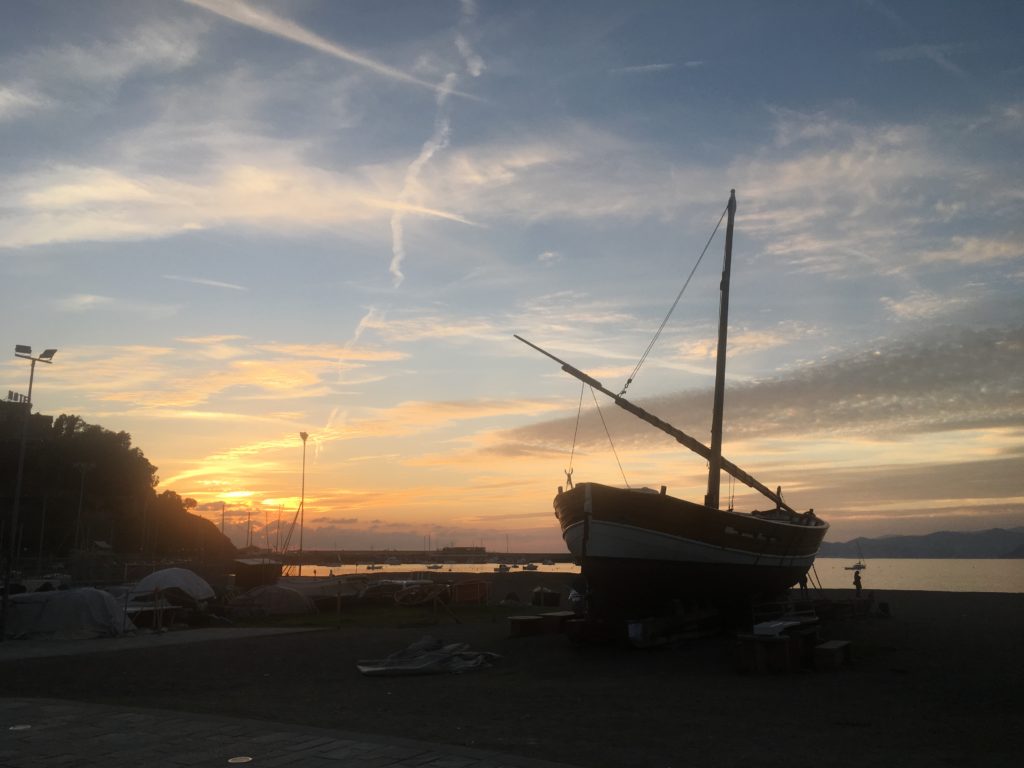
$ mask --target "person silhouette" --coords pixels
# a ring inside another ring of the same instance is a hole
[[[860,572],[859,570],[854,572],[854,576],[853,583],[855,587],[857,597],[861,597],[862,584]]]

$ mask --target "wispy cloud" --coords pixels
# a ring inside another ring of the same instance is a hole
[[[614,68],[608,71],[617,74],[628,74],[651,73],[668,71],[674,69],[676,65],[673,63],[652,63],[650,64],[629,66]]]
[[[72,82],[101,85],[120,82],[139,70],[170,71],[179,70],[194,62],[199,52],[199,39],[204,27],[194,22],[152,22],[126,29],[120,29],[108,39],[100,40],[88,46],[67,45],[39,50],[22,60],[26,76],[51,82]]]
[[[967,298],[944,295],[940,295],[930,291],[916,291],[906,296],[898,298],[886,296],[881,298],[881,302],[890,314],[900,319],[908,319],[921,320],[934,318],[955,310],[967,302]]]
[[[628,140],[581,123],[544,126],[535,136],[503,138],[450,152],[422,174],[421,182],[434,199],[445,200],[447,206],[474,220],[515,217],[528,221],[567,219],[636,218],[660,216],[677,210],[680,199],[697,190],[686,184],[675,184],[665,162]]]
[[[253,488],[255,478],[268,476],[281,471],[285,453],[293,453],[299,442],[295,432],[279,430],[276,436],[256,441],[248,442],[223,451],[203,456],[192,465],[181,469],[164,481],[164,486],[187,482],[193,485],[212,485],[218,493],[243,489],[250,495],[267,494]],[[273,499],[274,503],[289,501],[289,506],[293,506],[290,499]]]
[[[248,291],[246,287],[235,284],[202,278],[188,277],[173,275],[161,275],[162,279],[183,282],[200,285],[228,289],[238,291]]]
[[[773,327],[757,328],[736,328],[731,330],[729,336],[729,356],[732,361],[750,354],[758,353],[790,345],[804,344],[811,338],[819,334],[820,330],[802,323],[789,321],[777,324]],[[717,336],[708,336],[701,338],[688,340],[676,346],[678,353],[684,361],[712,361],[717,353]]]
[[[0,84],[0,122],[11,121],[51,105],[52,101],[46,97],[22,88]]]
[[[353,344],[346,345],[330,344],[273,343],[255,343],[254,348],[261,351],[292,358],[318,359],[325,361],[372,361],[376,362],[401,360],[407,357],[405,353],[391,349],[378,349],[367,347],[359,347]]]
[[[302,45],[356,65],[390,79],[420,86],[435,91],[471,98],[468,94],[452,90],[445,90],[445,86],[425,81],[399,69],[377,61],[329,40],[301,26],[293,21],[238,0],[184,0],[186,2],[242,25]]]
[[[56,308],[61,311],[70,312],[82,312],[98,308],[109,307],[114,303],[114,298],[92,294],[75,294],[56,300],[54,303]]]
[[[460,422],[475,421],[511,416],[538,415],[562,408],[563,404],[555,404],[528,400],[474,399],[461,401],[406,401],[386,409],[373,409],[370,416],[351,419],[347,426],[351,434],[361,436],[408,435],[449,426]]]
[[[961,264],[978,264],[1011,261],[1024,258],[1024,241],[1017,239],[1005,239],[953,236],[947,248],[927,251],[921,255],[924,262],[955,262]]]
[[[945,331],[813,364],[776,378],[731,388],[728,396],[729,428],[734,440],[771,435],[806,436],[811,434],[864,435],[891,440],[911,434],[932,434],[947,430],[981,429],[1008,424],[1024,425],[1024,414],[1019,397],[1019,382],[1024,379],[1024,328]],[[647,402],[653,412],[694,435],[706,430],[702,416],[710,411],[710,390],[659,397]],[[651,427],[609,405],[606,416],[616,438],[645,439],[651,436]],[[565,421],[555,421],[509,432],[529,444],[547,444],[551,435],[565,435]],[[604,441],[603,431],[593,415],[581,429],[587,440]]]
[[[466,217],[406,199],[389,200],[374,180],[366,178],[358,167],[340,175],[310,166],[293,156],[293,151],[272,143],[263,146],[263,165],[254,165],[226,158],[203,178],[184,180],[165,175],[107,168],[62,166],[28,173],[12,179],[0,199],[12,213],[0,222],[0,246],[19,247],[62,242],[151,239],[194,230],[241,224],[261,229],[288,227],[306,229],[375,223],[395,211],[473,225]],[[252,146],[251,156],[261,156],[258,142]]]
[[[53,300],[53,307],[60,312],[77,313],[99,311],[116,312],[126,314],[144,315],[153,318],[159,318],[171,316],[177,313],[181,308],[177,305],[162,303],[146,303],[128,299],[92,294],[76,294]]]
[[[875,55],[878,60],[886,62],[925,60],[931,62],[942,69],[961,78],[966,78],[967,74],[963,69],[954,63],[949,54],[957,47],[950,45],[934,45],[918,44],[903,47],[880,50]]]
[[[125,413],[131,411],[136,418],[148,414],[161,419],[180,418],[188,421],[206,417],[199,412],[262,415],[277,413],[276,418],[295,409],[291,405],[299,398],[314,398],[330,395],[334,390],[333,381],[339,366],[354,369],[403,359],[404,353],[388,349],[356,348],[327,344],[257,343],[237,335],[214,335],[206,337],[182,338],[174,345],[155,347],[119,346],[76,349],[73,357],[66,357],[55,378],[55,385],[63,391],[88,393],[93,400],[103,403],[119,403]],[[76,305],[124,310],[115,300],[97,302],[96,297],[77,297]]]
[[[491,342],[498,340],[507,341],[509,337],[508,330],[492,317],[484,316],[470,316],[427,311],[404,312],[399,311],[387,312],[372,309],[361,319],[358,329],[360,337],[370,332],[386,343],[414,343],[426,340],[457,340],[461,339]]]

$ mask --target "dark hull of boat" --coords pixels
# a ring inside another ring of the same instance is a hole
[[[592,597],[591,609],[599,615],[618,614],[635,618],[673,611],[673,601],[682,601],[684,609],[690,601],[707,601],[732,605],[740,601],[772,598],[795,585],[807,569],[796,566],[782,567],[743,566],[701,563],[681,563],[630,558],[584,557],[581,562],[581,571]]]
[[[656,492],[621,489],[586,482],[558,495],[553,503],[568,549],[579,561],[594,599],[628,610],[653,610],[671,600],[695,597],[748,598],[775,594],[795,585],[809,569],[829,526],[811,514],[793,514],[775,510],[754,514],[717,510]]]

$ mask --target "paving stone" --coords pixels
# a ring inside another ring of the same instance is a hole
[[[428,764],[430,768],[466,768],[473,765],[473,761],[469,759],[460,757],[444,756]]]
[[[288,740],[292,738],[292,734],[285,731],[277,731],[253,737],[251,741],[255,743],[265,744],[269,744]]]
[[[48,700],[0,698],[0,724],[8,724],[0,732],[0,765],[4,768],[108,768],[116,766],[147,768],[189,768],[193,766],[226,766],[230,756],[251,756],[259,768],[298,766],[308,768],[573,768],[565,765],[456,746],[448,746],[398,738],[364,736],[330,729],[206,715],[189,716],[176,712]],[[23,730],[9,730],[17,723],[34,726]]]
[[[399,765],[404,767],[415,768],[421,766],[428,766],[434,761],[441,758],[441,754],[435,751],[428,751],[419,755],[406,758],[400,761]]]
[[[355,768],[390,768],[395,765],[397,761],[387,756],[381,755],[365,755],[363,756],[354,758],[349,764]]]

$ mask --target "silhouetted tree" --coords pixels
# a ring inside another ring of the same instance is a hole
[[[63,557],[76,548],[104,540],[115,552],[167,556],[229,557],[235,549],[211,522],[188,512],[197,506],[194,499],[183,499],[172,490],[156,493],[157,471],[139,448],[132,446],[129,432],[114,432],[70,414],[62,414],[52,421],[37,414],[30,421],[21,496],[19,535],[22,558],[44,552]],[[0,502],[5,513],[13,503],[22,413],[0,419]]]

